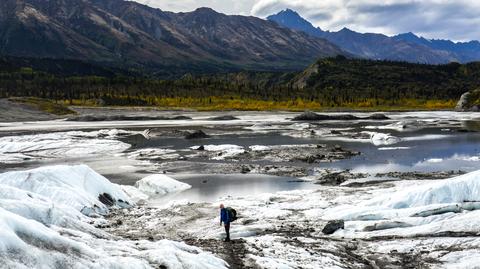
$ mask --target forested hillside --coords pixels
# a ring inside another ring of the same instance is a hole
[[[342,108],[364,109],[375,108],[425,108],[429,109],[452,108],[462,93],[480,87],[480,63],[437,65],[423,65],[398,62],[359,60],[337,57],[320,60],[303,72],[298,73],[272,72],[244,72],[197,76],[187,74],[178,79],[166,80],[153,77],[138,76],[135,72],[130,72],[87,65],[83,68],[73,69],[71,62],[48,60],[48,64],[42,64],[36,60],[33,65],[26,59],[12,63],[5,59],[0,62],[0,97],[30,96],[51,99],[70,104],[85,105],[103,104],[108,105],[145,105],[175,107],[192,107],[207,109],[315,109]]]

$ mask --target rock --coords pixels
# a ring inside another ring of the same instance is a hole
[[[313,156],[311,155],[306,158],[306,162],[312,164],[310,163],[314,163],[317,159],[316,156]]]
[[[331,118],[331,120],[356,120],[363,119],[358,117],[357,117],[353,115],[347,114],[345,115],[340,115],[330,116]]]
[[[239,118],[229,115],[224,115],[226,116],[220,116],[211,118],[208,120],[217,121],[226,121],[235,120],[239,120]]]
[[[325,226],[322,231],[322,233],[329,235],[334,233],[335,232],[340,229],[344,229],[344,221],[342,220],[330,220]]]
[[[293,118],[293,121],[312,121],[333,120],[357,120],[362,118],[360,118],[350,114],[338,115],[331,115],[319,114],[309,111],[307,111]]]
[[[332,115],[319,114],[309,111],[307,111],[293,118],[293,121],[312,121],[333,120],[346,120],[344,121],[353,120],[386,120],[391,119],[385,115],[380,113],[376,113],[371,115],[367,117],[363,117],[361,118],[350,114]]]
[[[246,174],[251,172],[251,169],[250,168],[246,166],[242,166],[241,171],[242,174]]]
[[[190,120],[193,118],[186,116],[180,115],[178,116],[176,116],[169,119],[173,120]]]
[[[347,181],[347,177],[340,172],[336,173],[331,173],[324,176],[319,179],[318,180],[316,184],[333,186],[337,186]]]
[[[187,133],[185,137],[185,139],[200,139],[207,138],[211,137],[209,136],[201,130],[198,130],[192,133]]]
[[[375,113],[373,114],[366,118],[369,118],[367,119],[378,120],[389,120],[390,118],[383,114],[379,113]]]
[[[464,111],[476,112],[480,111],[480,105],[478,101],[479,101],[480,97],[480,89],[470,91],[463,94],[457,104],[455,108],[455,111],[466,112]]]
[[[68,118],[67,121],[75,121],[88,122],[111,121],[145,121],[166,120],[183,120],[192,119],[192,118],[185,116],[166,117],[162,116],[135,115],[82,115]]]
[[[326,115],[322,115],[309,111],[307,111],[293,118],[294,121],[312,121],[325,120],[329,120],[330,118],[330,116]]]
[[[104,193],[99,195],[98,200],[104,204],[105,205],[110,207],[114,205],[115,204],[115,200],[114,199],[111,195],[107,193]]]
[[[349,180],[356,179],[365,178],[369,175],[368,174],[358,173],[352,173],[348,170],[342,171],[335,171],[325,170],[316,181],[315,184],[330,186],[338,186],[345,182]]]
[[[468,101],[471,95],[471,92],[467,92],[462,95],[455,108],[455,111],[464,111],[468,110]]]
[[[202,146],[199,146],[196,150],[200,151],[204,151],[205,149],[204,145],[200,145]]]
[[[460,170],[453,170],[449,171],[429,172],[398,172],[378,173],[374,176],[380,178],[386,178],[404,180],[435,180],[446,179],[465,174],[467,172]]]

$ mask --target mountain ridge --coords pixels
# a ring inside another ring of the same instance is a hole
[[[348,54],[324,39],[310,36],[304,33],[290,30],[275,23],[254,17],[224,15],[208,8],[200,8],[192,12],[175,13],[149,7],[135,2],[119,0],[13,0],[5,0],[0,5],[0,38],[3,42],[0,46],[0,55],[24,57],[79,59],[126,68],[150,69],[157,73],[170,72],[181,74],[189,72],[222,72],[241,69],[262,70],[298,70],[307,66],[318,58],[344,54]]]
[[[269,20],[274,21],[288,28],[304,32],[310,35],[327,39],[341,48],[351,53],[361,57],[376,60],[383,60],[404,61],[417,63],[438,64],[453,62],[459,62],[463,63],[480,60],[480,42],[476,41],[464,42],[455,42],[448,40],[429,40],[411,33],[400,34],[392,37],[383,34],[367,33],[359,33],[344,27],[344,28],[337,32],[325,31],[318,27],[313,26],[309,21],[300,16],[297,12],[290,9],[287,9],[266,18]]]

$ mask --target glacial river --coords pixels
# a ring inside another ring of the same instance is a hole
[[[60,120],[41,122],[0,123],[0,172],[60,164],[86,164],[112,181],[121,184],[133,184],[143,177],[153,173],[165,173],[176,179],[192,185],[192,189],[155,200],[160,203],[169,200],[212,201],[224,196],[234,195],[239,196],[251,194],[310,188],[316,188],[314,183],[302,180],[316,174],[323,169],[340,170],[348,169],[355,173],[417,172],[432,172],[458,170],[467,172],[480,169],[480,136],[476,113],[445,112],[433,112],[384,113],[391,119],[385,120],[325,121],[315,122],[295,122],[291,120],[297,113],[238,112],[220,113],[196,112],[156,112],[160,114],[183,115],[193,118],[184,120],[121,121],[97,122],[76,122]],[[340,160],[319,161],[311,163],[290,158],[291,148],[320,144],[327,148],[336,147],[361,152],[358,156]],[[265,153],[266,158],[252,160],[241,158],[243,152],[251,152],[261,148]],[[185,139],[185,133],[203,130],[210,137],[201,139]],[[298,173],[290,171],[259,175],[261,168],[268,166],[278,170],[293,169]],[[212,121],[211,117],[225,114],[236,116],[236,120]],[[195,147],[211,145],[212,151],[199,152]],[[273,157],[267,154],[270,149],[277,149]],[[360,118],[369,114],[353,113]],[[242,171],[244,166],[250,167],[248,171]]]

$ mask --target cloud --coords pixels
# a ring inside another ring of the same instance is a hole
[[[378,32],[392,35],[410,31],[429,38],[439,38],[461,40],[480,39],[480,15],[478,11],[480,7],[480,1],[474,0],[386,0],[382,1],[370,0],[258,0],[251,10],[251,14],[263,17],[282,9],[289,8],[293,9],[309,20],[315,25],[327,30],[338,30],[345,27],[362,32]]]
[[[460,40],[480,39],[480,11],[480,1],[476,0],[343,0],[135,0],[139,2],[170,11],[191,11],[199,7],[210,7],[220,12],[228,14],[255,15],[263,18],[287,8],[295,10],[315,25],[327,30],[340,30],[344,26],[360,32],[373,32],[391,35],[407,32],[412,32],[428,38],[438,38]]]
[[[231,14],[250,15],[251,8],[259,0],[134,0],[137,2],[161,9],[166,11],[181,12],[185,12],[192,11],[200,7],[209,7],[214,9],[219,12],[227,14]]]

